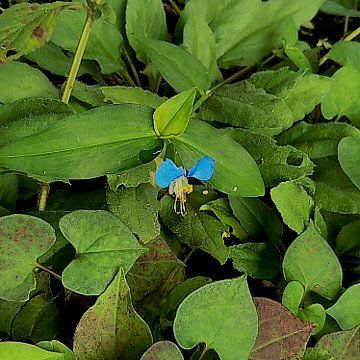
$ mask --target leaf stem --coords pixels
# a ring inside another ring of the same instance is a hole
[[[94,22],[93,14],[93,10],[89,7],[87,9],[87,18],[79,42],[73,61],[65,87],[62,97],[61,101],[68,104],[74,85],[80,66],[87,44],[90,36],[92,27]]]
[[[180,9],[174,0],[169,0],[169,2],[174,10],[179,17],[181,13],[181,11]]]
[[[124,55],[127,62],[130,67],[132,73],[134,77],[136,85],[140,87],[141,87],[141,82],[137,71],[127,51],[124,46]]]
[[[46,207],[48,195],[50,190],[50,185],[47,183],[41,183],[40,186],[40,190],[38,203],[38,207],[39,211],[44,211]]]
[[[43,270],[47,272],[56,278],[61,281],[61,276],[49,268],[42,264],[40,264],[37,260],[36,263],[36,267]]]
[[[208,351],[209,349],[207,345],[206,345],[203,350],[199,358],[198,359],[198,360],[202,360]]]

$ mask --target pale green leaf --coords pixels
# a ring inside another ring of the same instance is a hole
[[[304,288],[302,284],[300,282],[296,281],[290,281],[286,286],[282,295],[282,304],[294,314],[294,315],[298,315],[299,311],[299,308],[304,297]]]
[[[0,103],[8,103],[27,98],[48,98],[57,99],[59,95],[58,91],[51,83],[42,72],[24,63],[16,61],[0,65],[0,80],[1,86],[7,91],[1,91],[0,98]]]
[[[43,341],[36,344],[39,347],[49,351],[58,353],[63,354],[63,356],[58,358],[64,360],[76,360],[75,354],[65,345],[60,342],[56,340],[53,340],[49,341]]]
[[[299,309],[299,311],[297,315],[300,319],[307,321],[309,323],[316,325],[316,328],[313,330],[312,335],[318,334],[323,328],[325,324],[326,318],[326,313],[324,308],[321,304],[315,303],[317,304],[312,304],[308,306],[303,309]]]
[[[143,352],[152,344],[152,336],[149,327],[134,309],[131,300],[130,289],[125,278],[124,272],[121,268],[105,291],[97,300],[94,306],[87,310],[81,319],[77,326],[74,337],[74,351],[78,360],[97,360],[101,358],[106,359],[131,360],[138,359]]]
[[[112,105],[100,107],[66,118],[49,127],[44,131],[19,140],[0,148],[0,165],[15,170],[27,173],[43,179],[52,180],[59,179],[63,180],[95,177],[117,172],[142,163],[140,158],[142,150],[154,150],[160,145],[152,126],[152,109],[143,106],[142,105]]]
[[[8,360],[25,360],[23,359],[30,360],[67,360],[62,353],[48,351],[34,345],[24,343],[16,342],[0,342],[0,358]]]
[[[283,270],[286,281],[299,281],[305,288],[305,292],[311,291],[319,294],[329,299],[334,299],[340,291],[342,282],[342,269],[338,259],[326,240],[322,238],[312,223],[300,236],[295,239],[286,251],[283,262]]]
[[[303,360],[336,360],[334,357],[325,350],[321,349],[313,348],[307,348],[302,359]]]
[[[28,215],[8,215],[0,218],[0,226],[1,230],[0,239],[0,298],[12,301],[25,301],[29,299],[30,292],[35,289],[36,285],[34,270],[36,266],[36,260],[52,246],[56,239],[54,230],[49,224],[42,220]]]
[[[360,248],[360,236],[359,238],[360,230],[360,219],[355,221],[351,222],[343,227],[336,238],[336,245],[335,250],[338,255],[342,255],[347,253],[354,249]]]
[[[354,137],[348,137],[343,139],[339,142],[338,149],[338,158],[340,165],[343,170],[347,175],[355,186],[360,190],[360,136],[356,138]]]
[[[63,284],[66,288],[79,293],[87,295],[98,295],[104,291],[106,287],[112,280],[120,267],[123,267],[126,272],[131,268],[139,256],[143,254],[146,249],[140,245],[136,238],[122,221],[109,212],[103,211],[79,210],[66,215],[60,219],[60,229],[68,241],[75,247],[76,253],[76,257],[65,269],[62,275],[62,280]]]
[[[169,341],[159,341],[152,345],[142,356],[140,360],[184,360],[183,356],[177,345]]]
[[[190,294],[180,305],[177,312],[174,324],[174,331],[175,337],[180,346],[186,349],[190,349],[200,343],[205,343],[209,349],[214,349],[223,360],[233,359],[235,353],[238,360],[247,360],[249,356],[257,335],[258,327],[257,313],[250,294],[245,276],[232,279],[214,282],[199,289]]]
[[[343,331],[344,330],[349,330],[356,326],[360,324],[360,284],[355,284],[347,289],[340,297],[335,304],[326,310],[326,313],[335,319]]]
[[[356,69],[360,72],[360,43],[353,41],[340,41],[334,45],[326,56],[326,57],[335,61],[343,66],[349,64],[350,64]],[[359,16],[360,18],[360,11]]]
[[[209,156],[213,158],[215,162],[215,171],[213,176],[209,181],[210,184],[219,190],[229,194],[236,194],[240,196],[260,196],[264,194],[264,184],[259,170],[255,162],[245,149],[231,138],[230,134],[226,131],[218,130],[203,121],[192,119],[184,134],[172,140],[178,155],[187,169],[190,169],[202,156]]]

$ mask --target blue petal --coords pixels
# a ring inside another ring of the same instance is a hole
[[[154,179],[157,185],[162,188],[167,188],[170,184],[173,181],[185,175],[185,171],[183,167],[177,167],[171,159],[166,159],[166,160],[162,162],[160,166],[155,173]]]
[[[190,169],[187,176],[195,178],[202,181],[208,181],[213,175],[215,167],[215,161],[210,157],[203,157],[198,161],[194,167]]]

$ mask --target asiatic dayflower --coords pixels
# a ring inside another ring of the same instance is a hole
[[[204,182],[210,180],[213,175],[215,167],[215,161],[210,157],[207,156],[202,158],[187,172],[184,167],[177,167],[172,160],[168,158],[163,161],[155,173],[154,178],[155,183],[161,188],[168,188],[169,195],[175,195],[174,211],[183,215],[185,215],[185,206],[187,194],[190,194],[193,190],[193,185],[189,184],[188,178],[194,178]],[[177,205],[178,201],[180,212],[177,211]]]

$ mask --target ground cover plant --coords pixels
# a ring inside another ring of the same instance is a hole
[[[307,360],[358,360],[360,356],[360,89],[359,0],[96,0],[65,2],[5,0],[1,2],[0,33],[0,360],[97,360],[102,359],[141,360],[246,360],[302,359]]]

